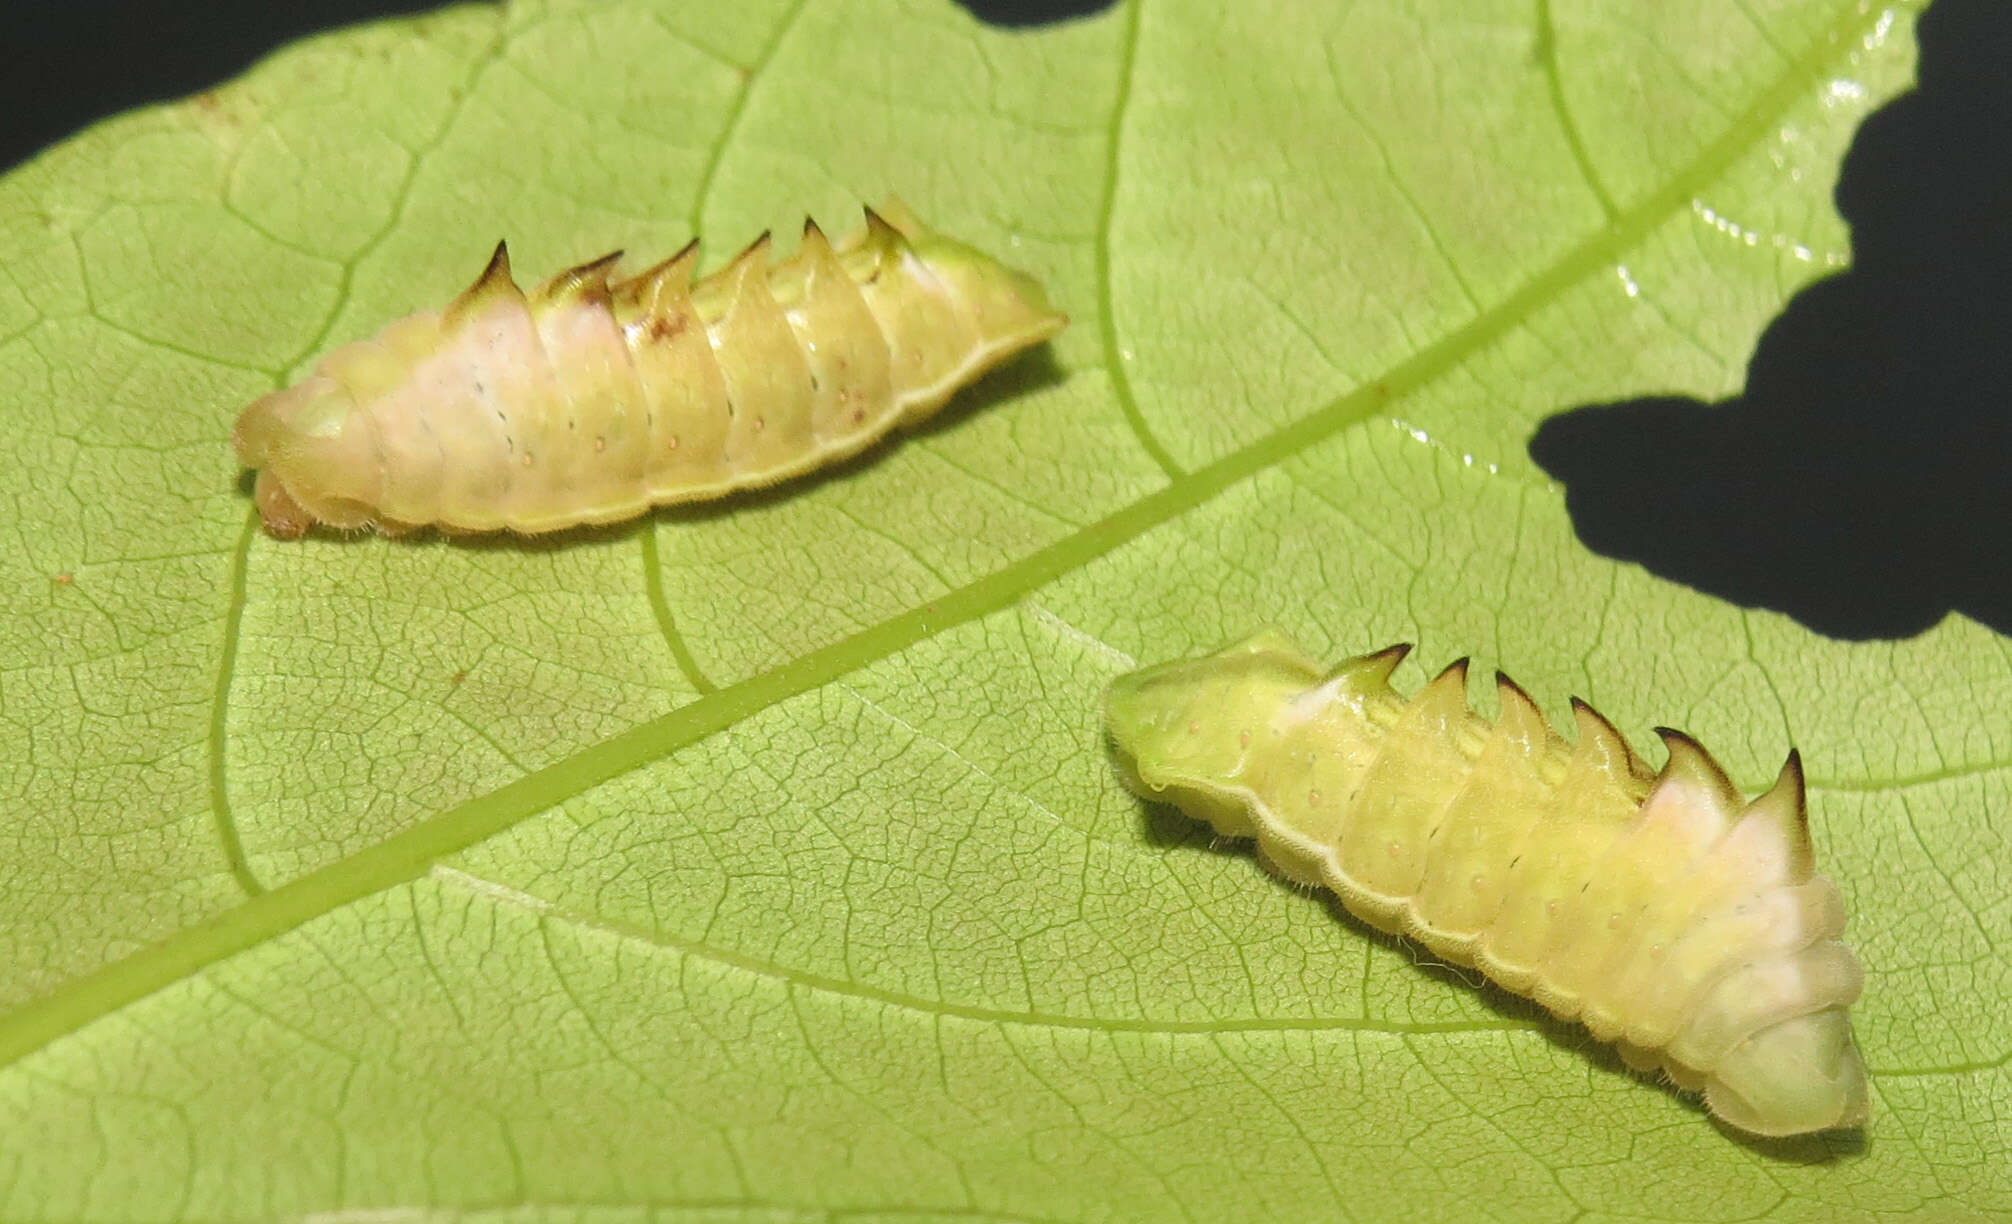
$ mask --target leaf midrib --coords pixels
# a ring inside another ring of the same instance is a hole
[[[1852,4],[1717,138],[1667,181],[1469,323],[1311,414],[1185,476],[1054,543],[919,607],[716,692],[470,800],[385,841],[257,896],[120,961],[103,966],[0,1020],[1,1068],[123,1006],[368,895],[418,879],[436,862],[623,774],[656,762],[749,716],[1001,608],[1212,499],[1231,486],[1300,454],[1447,372],[1640,241],[1762,138],[1854,36],[1881,18]]]

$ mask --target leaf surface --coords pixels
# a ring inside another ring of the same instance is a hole
[[[27,1220],[357,1218],[822,1220],[1976,1217],[2009,1206],[2006,799],[2012,675],[2003,641],[1960,618],[1901,644],[1841,644],[1589,554],[1524,443],[1545,416],[1590,400],[1737,391],[1755,337],[1795,290],[1850,256],[1828,189],[1859,120],[1911,81],[1913,6],[1814,0],[1627,6],[1551,1],[1269,6],[1131,0],[1096,18],[1017,33],[987,28],[943,0],[554,3],[459,8],[301,42],[212,94],[104,123],[0,182],[0,1192],[0,1217]],[[1426,669],[1460,654],[1512,671],[1554,714],[1579,693],[1645,748],[1658,722],[1691,730],[1753,791],[1795,743],[1811,767],[1820,858],[1847,893],[1869,983],[1855,1014],[1877,1094],[1868,1138],[1746,1145],[1535,1009],[1427,966],[1120,791],[1100,742],[1099,690],[1134,662],[1201,650],[1270,620],[1334,658],[1409,639]],[[943,228],[1037,271],[1076,321],[1052,352],[989,381],[940,424],[826,478],[735,504],[537,544],[263,538],[224,438],[235,410],[338,344],[455,293],[502,235],[529,276],[614,248],[665,254],[700,233],[716,258],[811,211],[831,230],[891,189]]]

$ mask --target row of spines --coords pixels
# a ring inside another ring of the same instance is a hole
[[[806,218],[798,254],[773,269],[768,268],[773,232],[765,231],[720,268],[702,280],[695,279],[701,242],[695,237],[669,258],[626,279],[612,280],[613,270],[626,253],[619,249],[558,272],[527,295],[514,280],[506,241],[499,241],[483,273],[443,310],[443,325],[450,326],[477,313],[497,295],[551,305],[579,302],[602,303],[630,314],[659,313],[686,297],[701,302],[718,301],[748,273],[765,272],[776,285],[792,283],[792,265],[814,266],[828,259],[843,260],[857,252],[866,257],[869,267],[912,247],[908,235],[871,206],[864,207],[865,227],[854,240],[834,248],[814,219]],[[903,214],[903,222],[913,227],[918,224]],[[897,204],[889,204],[890,211],[902,212]]]
[[[1544,906],[1545,898],[1515,895],[1516,884],[1500,883],[1501,907],[1457,936],[1433,927],[1422,912],[1431,893],[1426,883],[1408,893],[1392,924],[1444,956],[1476,967],[1509,989],[1532,996],[1558,1015],[1585,1020],[1605,1040],[1629,1027],[1606,1001],[1651,988],[1641,941],[1670,916],[1653,914],[1659,896],[1629,902],[1634,920],[1614,945],[1569,983],[1557,981],[1555,971],[1570,950],[1598,951],[1601,946],[1587,922],[1603,917],[1611,898],[1632,897],[1661,872],[1664,898],[1693,895],[1681,877],[1711,862],[1713,850],[1743,825],[1742,838],[1781,860],[1765,887],[1794,887],[1812,879],[1814,868],[1799,755],[1791,752],[1773,788],[1748,805],[1707,751],[1685,733],[1658,727],[1670,757],[1661,772],[1649,771],[1610,722],[1581,700],[1571,702],[1579,737],[1571,747],[1554,734],[1533,699],[1503,673],[1495,673],[1501,712],[1492,725],[1473,714],[1467,702],[1467,659],[1450,665],[1412,700],[1393,711],[1390,734],[1420,734],[1428,727],[1472,736],[1461,754],[1478,763],[1491,738],[1526,754],[1528,767],[1545,775],[1550,802],[1525,835],[1530,846],[1592,829],[1543,828],[1596,809],[1586,798],[1602,784],[1616,788],[1600,806],[1619,816],[1608,820],[1577,896],[1548,901],[1552,912],[1513,913],[1510,902]],[[1401,645],[1344,662],[1328,678],[1345,678],[1360,691],[1381,689],[1411,648]],[[1637,1035],[1654,1045],[1673,1034],[1662,1031]],[[1658,836],[1669,858],[1651,853],[1648,841]],[[1370,847],[1358,847],[1352,859],[1370,860]],[[1464,796],[1457,791],[1445,801],[1448,811]],[[1763,882],[1742,878],[1734,888]],[[1676,804],[1674,817],[1661,809]]]
[[[1790,801],[1780,806],[1794,814],[1785,831],[1799,851],[1797,879],[1806,879],[1814,872],[1814,852],[1808,827],[1800,753],[1792,748],[1773,787],[1750,805],[1709,751],[1688,733],[1661,725],[1652,729],[1665,746],[1669,757],[1659,771],[1647,766],[1612,722],[1576,695],[1569,698],[1577,738],[1570,744],[1554,731],[1536,701],[1519,684],[1499,669],[1493,674],[1500,710],[1492,727],[1467,702],[1471,659],[1463,656],[1449,664],[1414,697],[1400,703],[1406,707],[1441,713],[1450,723],[1458,716],[1470,716],[1481,725],[1543,739],[1558,756],[1616,779],[1630,779],[1646,793],[1676,776],[1697,782],[1725,806],[1755,810],[1777,792]],[[1390,677],[1415,648],[1409,643],[1400,643],[1337,663],[1322,680],[1325,684],[1344,676],[1362,688],[1389,687]]]

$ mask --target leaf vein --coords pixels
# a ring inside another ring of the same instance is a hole
[[[1111,552],[1375,414],[1393,398],[1431,383],[1503,336],[1647,236],[1774,131],[1780,117],[1880,14],[1850,5],[1811,46],[1689,162],[1613,222],[1594,231],[1491,308],[1359,387],[1264,437],[1184,475],[1072,534],[917,607],[702,698],[497,788],[88,974],[0,1019],[0,1067],[146,995],[363,897],[420,878],[439,860],[616,777],[646,766],[775,704],[1016,602],[1031,592]]]
[[[1141,413],[1126,369],[1127,357],[1118,334],[1112,280],[1111,235],[1118,194],[1123,129],[1135,76],[1143,0],[1128,0],[1120,52],[1117,86],[1107,138],[1105,190],[1100,201],[1095,232],[1095,248],[1100,332],[1105,363],[1119,408],[1142,449],[1169,478],[1178,480],[1185,471],[1152,431]]]

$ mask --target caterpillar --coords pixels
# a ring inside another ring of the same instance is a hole
[[[1734,1128],[1775,1137],[1864,1124],[1869,1086],[1846,1012],[1861,992],[1862,967],[1840,938],[1846,918],[1839,889],[1815,870],[1799,755],[1791,751],[1773,787],[1748,804],[1705,749],[1683,733],[1659,727],[1669,762],[1654,774],[1606,719],[1575,698],[1576,747],[1554,734],[1528,694],[1497,672],[1501,714],[1492,725],[1467,706],[1467,660],[1453,663],[1408,702],[1387,681],[1411,647],[1401,644],[1324,670],[1277,630],[1266,630],[1214,654],[1131,672],[1111,683],[1103,712],[1122,780],[1142,798],[1174,805],[1228,839],[1255,838],[1261,861],[1288,880],[1330,888],[1352,914],[1375,928],[1404,936],[1587,1029],[1637,1071],[1660,1070]]]
[[[324,356],[309,378],[250,403],[235,423],[232,446],[245,466],[258,469],[253,498],[266,530],[276,538],[295,539],[315,523],[401,534],[429,525],[456,534],[504,530],[532,534],[633,518],[656,506],[711,498],[788,479],[858,453],[897,427],[920,424],[988,369],[1056,334],[1067,324],[1036,280],[928,227],[892,199],[850,239],[834,247],[809,219],[796,255],[771,267],[766,232],[719,271],[693,283],[698,241],[632,279],[610,282],[620,251],[563,271],[527,296],[514,282],[502,242],[481,277],[442,311],[416,313]]]

